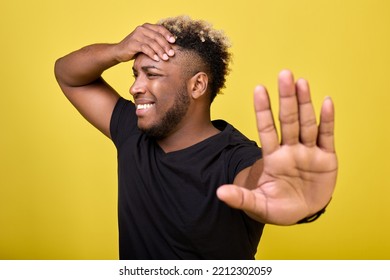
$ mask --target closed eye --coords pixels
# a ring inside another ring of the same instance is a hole
[[[162,76],[160,74],[152,73],[147,73],[147,75],[146,73],[147,77],[155,77]]]

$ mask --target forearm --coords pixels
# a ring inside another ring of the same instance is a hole
[[[114,44],[94,44],[73,52],[57,60],[55,64],[55,72],[56,78],[60,86],[77,87],[90,84],[99,79],[102,73],[109,68],[119,63],[118,59],[115,57]]]
[[[247,189],[251,190],[256,188],[260,177],[263,171],[263,166],[264,164],[262,159],[259,159],[251,166],[243,170],[239,173],[237,175],[234,180],[233,184],[243,187],[247,188]]]

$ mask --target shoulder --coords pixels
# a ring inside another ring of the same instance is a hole
[[[242,145],[247,145],[249,146],[258,148],[257,143],[247,137],[237,129],[233,126],[227,122],[223,120],[215,120],[214,122],[213,120],[213,125],[221,131],[220,136],[224,138],[225,138],[228,143],[229,144],[233,146]]]
[[[134,103],[128,100],[121,97],[118,100],[115,106],[111,117],[110,126],[110,131],[112,139],[117,147],[123,140],[125,138],[137,131],[137,118],[135,112],[135,107]]]
[[[117,102],[114,108],[113,115],[115,114],[122,113],[122,111],[130,111],[135,112],[135,108],[134,103],[129,100],[126,99],[122,97],[120,97]]]
[[[241,171],[246,168],[252,166],[256,161],[262,157],[261,147],[260,149],[255,141],[251,140],[230,124],[222,120],[217,120],[212,123],[222,132],[218,135],[223,139],[220,143],[224,142],[223,146],[225,153],[225,163],[229,171],[230,176],[230,180],[233,180],[236,175]]]

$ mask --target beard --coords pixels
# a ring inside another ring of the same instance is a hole
[[[150,137],[154,138],[158,140],[165,138],[171,134],[177,126],[181,121],[187,112],[188,108],[190,104],[190,98],[187,93],[185,85],[176,95],[173,106],[168,110],[162,118],[151,126],[147,128],[140,128],[141,131]]]

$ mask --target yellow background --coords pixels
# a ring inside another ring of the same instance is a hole
[[[261,259],[390,259],[390,216],[389,145],[390,95],[389,89],[390,41],[390,2],[385,0],[359,0],[233,1],[228,0],[160,1],[38,0],[34,1],[8,0],[0,3],[0,101],[0,259],[114,259],[118,258],[116,207],[116,152],[112,143],[87,123],[65,99],[55,81],[53,73],[54,62],[60,56],[90,43],[119,41],[139,24],[181,14],[208,20],[218,29],[224,29],[233,42],[234,61],[224,94],[216,98],[212,117],[226,119],[251,138],[257,140],[251,93],[255,85],[261,83],[267,85],[272,96],[272,102],[277,110],[276,76],[281,69],[289,68],[299,77],[305,77],[310,81],[317,113],[324,96],[331,95],[336,105],[336,143],[340,166],[337,188],[333,200],[324,216],[314,224],[289,227],[266,226],[257,257]],[[108,70],[105,76],[122,95],[128,97],[128,89],[132,81],[129,63]]]

